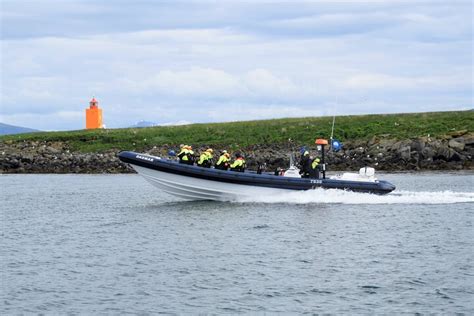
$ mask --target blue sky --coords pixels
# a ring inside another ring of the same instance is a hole
[[[297,116],[434,111],[469,109],[473,107],[473,72],[472,61],[473,9],[471,1],[383,1],[185,1],[109,1],[1,0],[1,97],[0,122],[46,130],[84,129],[84,110],[94,94],[104,111],[104,122],[108,128],[125,127],[141,120],[163,123],[232,121]]]

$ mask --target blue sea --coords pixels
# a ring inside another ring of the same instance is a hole
[[[165,314],[314,313],[353,314],[454,313],[474,314],[474,173],[416,173],[412,174],[387,174],[379,176],[397,185],[397,190],[385,196],[328,190],[297,192],[275,196],[261,196],[236,202],[183,202],[156,189],[138,175],[0,175],[1,213],[1,314]]]

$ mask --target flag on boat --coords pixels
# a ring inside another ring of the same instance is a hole
[[[342,144],[339,140],[333,139],[331,145],[332,150],[337,152],[338,151],[342,148]]]

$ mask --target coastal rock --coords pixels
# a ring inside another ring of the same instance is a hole
[[[432,159],[435,155],[436,154],[434,150],[430,147],[424,147],[421,152],[422,157],[425,159]]]
[[[399,151],[400,157],[406,161],[410,160],[411,156],[411,148],[410,146],[406,146],[399,149]]]
[[[7,159],[6,164],[7,162],[7,166],[8,166],[15,169],[20,167],[20,161],[15,158],[9,158],[11,159]]]
[[[399,140],[375,137],[370,140],[343,141],[344,145],[343,149],[338,152],[328,151],[326,156],[329,170],[356,170],[364,166],[370,166],[380,170],[392,171],[405,170],[458,170],[463,169],[470,170],[474,169],[472,162],[474,155],[474,133],[464,133],[460,136],[445,138],[422,137],[415,139]],[[119,150],[110,150],[99,153],[81,153],[72,151],[66,142],[23,141],[19,142],[0,142],[0,173],[127,173],[134,172],[130,166],[121,162],[117,156]],[[226,149],[233,153],[240,150],[246,158],[249,169],[255,169],[258,163],[265,163],[268,172],[279,168],[288,168],[290,153],[296,153],[296,161],[300,160],[298,150],[302,144],[285,143],[283,144],[257,144],[246,147],[234,147],[225,145],[213,146],[215,160],[221,150]],[[169,149],[178,150],[180,145],[167,144],[162,146],[151,146],[142,151],[156,156],[167,157]],[[207,145],[192,144],[197,155],[206,149]],[[321,156],[314,146],[307,146],[312,156]]]
[[[446,146],[439,146],[437,149],[436,156],[433,158],[436,160],[441,160],[450,161],[455,152],[454,150]]]
[[[379,148],[379,149],[387,151],[392,151],[390,150],[394,149],[394,144],[398,142],[397,141],[392,139],[383,139],[377,144]]]
[[[464,150],[465,145],[464,143],[464,139],[460,138],[456,138],[458,139],[453,139],[449,140],[448,144],[450,148],[454,149],[455,150],[460,151]]]
[[[469,134],[471,135],[465,135],[463,138],[465,146],[474,146],[474,134]]]
[[[413,140],[410,145],[411,150],[421,152],[425,147],[425,141],[421,139],[416,139],[418,140]]]

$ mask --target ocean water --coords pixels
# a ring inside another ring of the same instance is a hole
[[[379,176],[397,185],[397,190],[385,196],[336,191],[295,192],[277,196],[262,196],[237,202],[183,202],[158,190],[137,175],[0,175],[1,213],[1,293],[0,314],[69,314],[242,313],[256,312],[365,314],[370,313],[457,313],[474,314],[474,173],[422,173],[418,174],[390,174]]]

